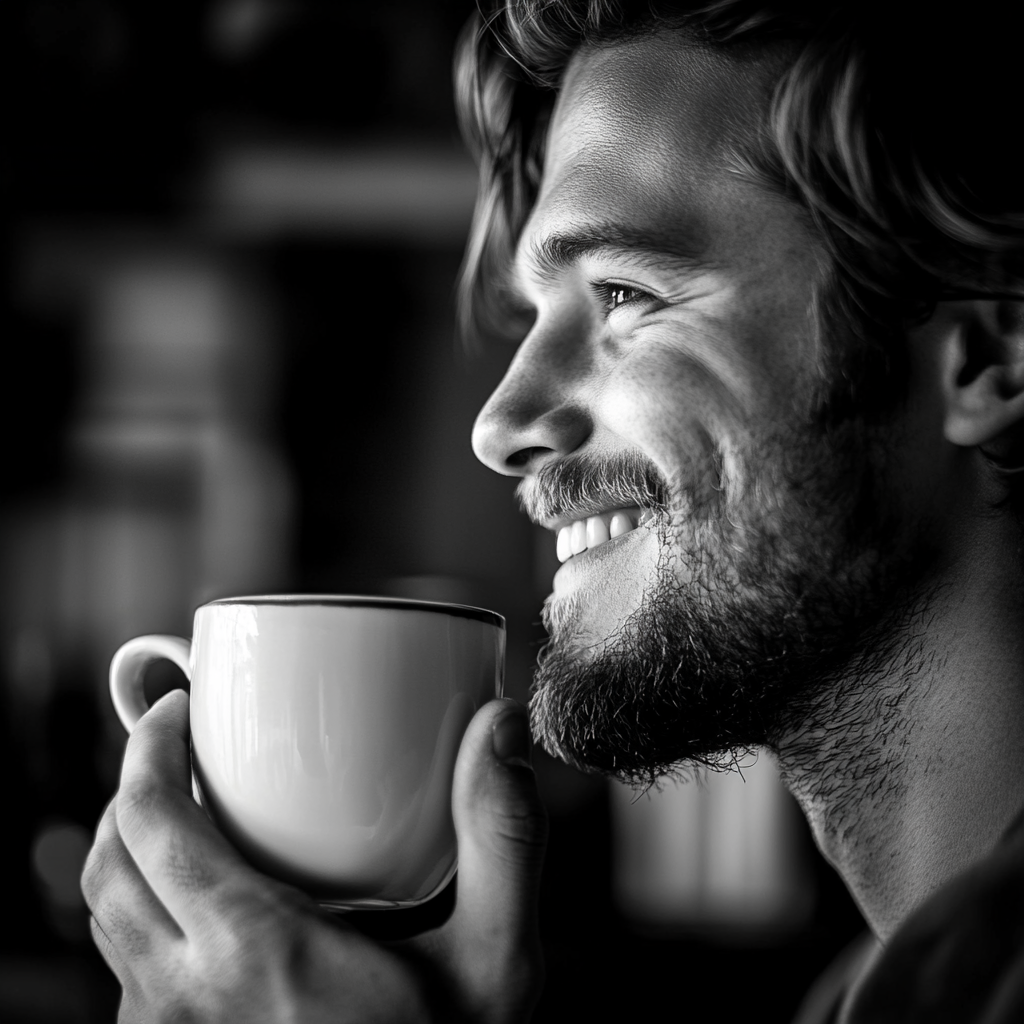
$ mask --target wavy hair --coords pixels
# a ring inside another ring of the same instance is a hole
[[[821,337],[842,337],[841,370],[847,394],[833,399],[832,413],[885,405],[902,389],[905,367],[902,340],[908,325],[925,320],[943,297],[1024,297],[1024,192],[1018,127],[1024,99],[1017,73],[1024,17],[1007,4],[977,0],[957,18],[924,3],[810,0],[721,0],[700,4],[683,0],[479,0],[479,12],[465,28],[456,57],[456,92],[461,128],[480,166],[479,194],[459,284],[460,327],[467,338],[508,330],[511,315],[503,278],[540,184],[547,126],[564,70],[580,47],[652,32],[676,30],[724,54],[774,53],[782,57],[767,121],[750,152],[739,155],[764,184],[799,204],[819,232],[831,262],[826,286],[817,301]]]

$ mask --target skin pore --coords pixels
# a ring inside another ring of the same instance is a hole
[[[531,516],[553,529],[591,514],[640,505],[656,512],[645,526],[566,562],[556,575],[546,614],[553,635],[533,703],[535,727],[548,747],[583,764],[642,777],[676,761],[726,758],[729,746],[770,746],[817,837],[883,940],[928,893],[989,850],[1024,801],[1024,668],[1017,561],[1020,533],[1009,517],[991,514],[997,487],[974,449],[947,434],[972,303],[947,303],[910,334],[907,399],[881,424],[854,419],[825,431],[820,413],[832,385],[814,310],[826,269],[818,241],[797,208],[741,173],[734,154],[765,114],[774,66],[769,60],[728,60],[669,33],[583,50],[570,64],[549,131],[540,196],[521,235],[516,284],[537,318],[473,431],[476,453],[498,472],[522,477],[520,493]]]

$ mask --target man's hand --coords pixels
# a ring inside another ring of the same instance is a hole
[[[849,1024],[1020,1024],[1024,1019],[1024,820],[1019,819],[1014,829],[987,858],[936,892],[899,928],[855,994],[849,1014],[841,1018]]]
[[[511,701],[492,701],[478,712],[467,729],[455,768],[453,811],[460,853],[457,901],[452,917],[440,928],[404,942],[381,946],[338,919],[329,918],[306,896],[257,872],[226,842],[192,798],[188,735],[188,699],[176,690],[157,703],[134,728],[125,753],[120,789],[102,816],[82,880],[96,944],[124,987],[119,1022],[195,1021],[265,1022],[364,1022],[469,1021],[499,1024],[526,1021],[539,994],[542,972],[536,908],[547,824],[531,770],[521,762],[529,754],[525,709]]]

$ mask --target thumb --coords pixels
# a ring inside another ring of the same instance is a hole
[[[529,761],[531,749],[527,708],[512,700],[495,700],[482,707],[466,730],[456,764],[453,791],[453,815],[459,850],[459,863],[456,907],[445,928],[463,985],[483,997],[504,991],[506,1000],[516,992],[531,1003],[539,990],[542,973],[537,911],[542,866],[547,837],[547,819]]]

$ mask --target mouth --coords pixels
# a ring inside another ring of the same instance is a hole
[[[651,520],[654,515],[653,510],[636,507],[626,507],[601,512],[568,523],[557,528],[556,552],[559,562],[564,563],[577,556],[600,547],[629,533]]]

